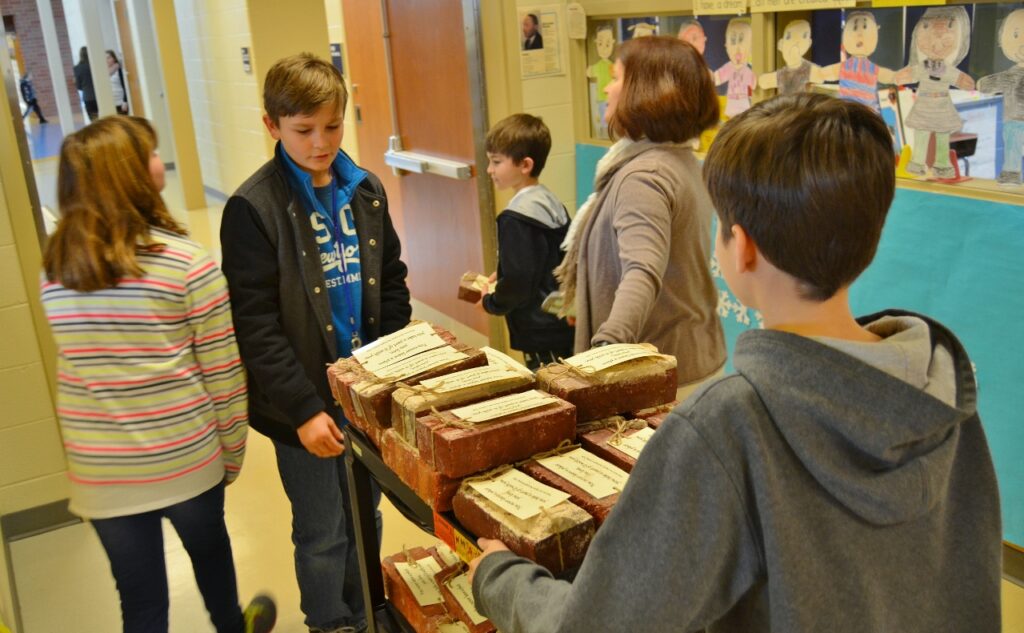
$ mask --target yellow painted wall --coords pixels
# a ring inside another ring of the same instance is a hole
[[[193,121],[204,185],[229,195],[269,157],[263,131],[261,95],[255,70],[243,72],[241,47],[253,48],[247,0],[175,0],[182,55],[188,87]]]
[[[38,282],[41,265],[41,254],[19,154],[5,85],[0,86],[0,144],[5,150],[0,156],[0,330],[3,334],[0,338],[0,515],[59,500],[67,496],[66,468],[61,440],[56,419],[50,380],[46,376],[55,367],[56,354],[38,298]]]
[[[346,83],[350,97],[348,101],[352,101],[353,87],[349,79],[348,56],[343,13],[341,9],[341,0],[325,0],[325,7],[327,22],[329,43],[341,43]],[[353,106],[346,107],[344,122],[344,134],[341,148],[358,164],[359,162],[358,141],[356,131],[356,124]]]

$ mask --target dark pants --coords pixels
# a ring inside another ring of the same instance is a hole
[[[85,107],[87,116],[90,121],[95,121],[98,117],[98,102],[94,100],[84,100]]]
[[[573,355],[573,351],[571,347],[566,350],[553,350],[538,352],[523,352],[526,365],[531,371],[536,371],[543,365],[558,362],[560,358],[567,358]]]
[[[92,521],[110,561],[121,602],[124,633],[162,633],[168,631],[168,615],[169,603],[162,528],[162,517],[168,518],[178,534],[192,562],[195,576],[207,610],[218,633],[241,633],[244,629],[244,621],[239,603],[231,547],[224,520],[224,486],[220,484],[201,495],[163,509],[139,514]]]
[[[330,630],[349,625],[359,630],[365,625],[366,619],[358,557],[344,457],[318,458],[302,448],[274,441],[280,476],[292,510],[292,536],[296,574],[300,592],[300,605],[307,627]],[[371,490],[379,540],[381,533],[381,516],[378,510],[380,491],[374,482]]]
[[[38,99],[33,99],[27,102],[27,106],[26,110],[23,114],[23,119],[28,116],[29,113],[34,111],[39,120],[40,123],[47,123],[46,119],[38,103]]]

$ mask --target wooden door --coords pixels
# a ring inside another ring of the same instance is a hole
[[[404,254],[410,269],[409,283],[413,297],[495,340],[494,324],[479,307],[456,300],[458,280],[465,271],[491,273],[495,265],[495,230],[489,184],[484,173],[481,142],[486,119],[479,48],[478,1],[469,0],[387,0],[387,9],[398,128],[404,150],[465,162],[473,166],[473,177],[464,181],[431,174],[406,174],[399,177]],[[369,5],[380,3],[345,0],[345,20],[352,66],[352,81],[358,85],[353,102],[361,109],[360,159],[369,166],[381,148],[382,130],[392,134],[386,82],[383,86],[384,110],[382,122],[379,100],[370,113],[370,84],[376,97],[378,81],[387,77],[368,77],[360,61],[373,47],[384,56],[383,28],[379,13],[371,18]],[[374,30],[380,39],[361,47],[354,42]]]
[[[351,87],[351,92],[348,107],[354,110],[355,130],[346,129],[345,134],[357,134],[360,165],[379,177],[388,195],[390,213],[405,250],[408,243],[405,231],[400,180],[383,161],[392,127],[389,92],[383,43],[383,26],[380,1],[343,0],[343,13],[345,17],[348,60],[346,71]]]

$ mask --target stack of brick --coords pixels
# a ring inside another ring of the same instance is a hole
[[[538,385],[542,389],[577,406],[577,420],[582,423],[634,410],[657,406],[674,401],[677,384],[676,359],[671,356],[658,353],[653,346],[646,344],[629,345],[615,344],[594,349],[542,368],[537,373]]]

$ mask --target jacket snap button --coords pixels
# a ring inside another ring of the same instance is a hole
[[[371,238],[369,241],[369,244],[371,247],[376,246],[377,243],[375,239]]]
[[[368,279],[368,284],[372,286],[375,285],[376,281],[374,277],[373,279],[372,277]]]
[[[379,207],[381,203],[380,202],[379,200],[375,200],[372,202],[372,206],[376,208],[377,207]]]
[[[370,316],[368,320],[370,324],[374,324],[375,322],[375,318]]]
[[[318,286],[314,288],[314,292],[317,294],[319,294],[321,292],[321,288]]]
[[[330,324],[326,326],[326,330],[330,332],[331,331],[333,331],[333,325],[330,325]]]
[[[306,251],[302,251],[302,256],[305,257],[306,255]]]

